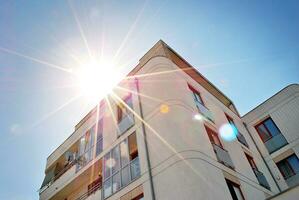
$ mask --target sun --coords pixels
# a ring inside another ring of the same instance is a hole
[[[91,60],[81,65],[78,69],[76,69],[74,73],[76,78],[75,80],[79,86],[80,92],[83,96],[87,98],[91,101],[97,101],[105,96],[111,92],[113,88],[117,85],[120,80],[120,75],[116,68],[115,64],[111,61],[107,60],[95,61],[97,60]]]

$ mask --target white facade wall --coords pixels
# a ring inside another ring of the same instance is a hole
[[[288,188],[287,184],[275,163],[285,158],[294,153],[299,157],[299,90],[299,84],[293,84],[288,86],[242,117],[244,121],[248,126],[249,130],[255,141],[263,156],[267,162],[279,185],[282,191]],[[257,132],[254,126],[268,117],[271,117],[274,122],[277,126],[289,144],[285,146],[270,154],[264,145]]]
[[[232,199],[224,178],[236,180],[240,185],[245,199],[254,199],[261,200],[278,193],[278,189],[244,125],[242,120],[238,115],[223,104],[217,98],[184,72],[169,59],[163,56],[157,56],[149,59],[136,75],[154,73],[155,75],[138,77],[140,89],[140,95],[145,127],[145,134],[142,128],[142,123],[139,119],[140,111],[138,96],[133,92],[133,108],[136,113],[135,120],[135,125],[122,135],[118,136],[115,122],[116,112],[116,104],[111,97],[104,113],[100,112],[100,118],[104,117],[103,137],[104,137],[103,151],[97,158],[82,169],[73,176],[69,176],[70,173],[66,173],[59,179],[67,185],[91,166],[97,160],[101,158],[114,147],[131,134],[136,132],[141,170],[141,177],[107,199],[112,200],[118,199],[140,185],[143,185],[144,199],[152,200],[144,139],[144,133],[147,137],[156,200],[179,199],[224,199]],[[228,152],[235,166],[234,171],[218,162],[204,126],[205,124],[217,132],[222,125],[228,123],[226,118],[225,113],[232,117],[238,129],[244,136],[250,148],[243,146],[238,140],[228,142],[221,139],[223,146]],[[46,169],[52,166],[59,157],[64,155],[66,151],[96,123],[97,115],[93,114],[59,147],[48,157]],[[199,91],[206,107],[212,112],[215,119],[214,123],[207,120],[201,121],[194,120],[194,115],[198,112],[191,92],[188,87],[188,83]],[[244,152],[253,157],[259,171],[263,172],[271,188],[271,191],[261,186],[258,181],[249,164]],[[64,195],[64,188],[63,184],[57,189],[49,189],[40,195],[40,200],[57,200]],[[114,90],[120,98],[126,97],[127,91]],[[168,112],[163,113],[160,109],[162,105],[169,107]],[[88,198],[94,200],[96,196],[100,196],[101,190]],[[133,89],[130,85],[119,85],[128,89]],[[71,188],[67,192],[72,193]],[[159,76],[158,72],[163,72]]]

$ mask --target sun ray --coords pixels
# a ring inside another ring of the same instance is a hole
[[[119,131],[119,127],[117,125],[117,120],[112,109],[111,103],[110,102],[107,96],[106,95],[105,99],[108,105],[109,110],[111,114],[113,120],[116,128],[117,128],[117,131]]]
[[[152,100],[157,102],[161,103],[164,102],[160,99],[156,98],[143,94],[139,92],[136,92],[132,90],[128,89],[118,86],[117,86],[114,88],[121,90],[132,93],[133,94],[139,95]]]
[[[71,2],[71,0],[68,0],[68,3],[72,12],[73,16],[75,20],[81,36],[81,40],[82,39],[87,50],[88,54],[91,60],[92,58],[93,60],[93,57],[87,41],[87,39],[85,35],[82,27],[80,22],[75,8]]]
[[[2,47],[0,47],[0,51],[1,51],[15,55],[29,60],[32,61],[45,65],[49,67],[57,69],[61,71],[70,73],[72,69],[63,67],[44,61],[37,58],[32,57],[27,55],[25,55],[16,51],[12,50]]]
[[[57,43],[57,46],[61,46],[60,47],[63,51],[64,52],[69,55],[72,59],[80,65],[82,65],[82,63],[78,57],[76,56],[75,55],[75,54],[68,45],[64,44],[61,42],[59,42],[59,41],[56,37],[52,35],[51,37],[53,41]]]
[[[159,140],[163,143],[176,155],[188,166],[189,166],[191,170],[199,176],[201,176],[201,175],[191,164],[191,163],[184,159],[184,157],[179,154],[172,145],[169,144],[156,130],[149,125],[146,121],[142,119],[142,117],[138,114],[119,97],[114,93],[112,91],[111,95],[124,105],[130,112],[148,128]]]
[[[183,68],[171,70],[164,71],[160,72],[157,72],[142,74],[130,76],[125,77],[125,79],[132,79],[137,78],[150,76],[161,75],[165,74],[172,73],[180,71],[185,71],[192,70],[192,68],[188,67],[187,68]]]
[[[113,60],[117,60],[117,58],[127,42],[127,41],[131,35],[140,19],[143,13],[148,2],[148,0],[146,0],[142,7],[133,23],[130,27],[129,30],[123,40],[120,46],[117,50],[113,58]]]
[[[43,116],[44,117],[40,117],[42,118],[32,124],[32,128],[37,126],[50,117],[57,113],[57,112],[61,110],[68,105],[79,98],[80,97],[82,96],[80,95],[76,95],[78,96],[73,97],[63,104],[59,106],[59,107]]]

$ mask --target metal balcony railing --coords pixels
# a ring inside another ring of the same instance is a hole
[[[89,188],[87,192],[83,194],[78,198],[75,200],[84,200],[86,199],[93,194],[97,192],[97,191],[102,189],[102,182],[98,182],[98,183],[93,186],[94,187]],[[98,199],[100,200],[102,198]]]
[[[196,105],[196,106],[198,109],[198,110],[200,113],[201,114],[206,118],[213,122],[214,122],[214,118],[212,112],[207,108],[199,102],[195,101]]]
[[[288,143],[285,138],[282,134],[277,134],[279,135],[276,135],[269,139],[264,143],[269,152],[269,153],[273,153],[275,151],[279,149],[287,144],[288,144]]]
[[[237,135],[237,137],[238,141],[244,145],[244,146],[249,147],[247,142],[244,136],[244,135],[239,132]]]
[[[121,135],[122,134],[130,128],[135,124],[133,113],[130,113],[126,115],[118,124],[119,131],[118,135]]]
[[[254,172],[257,178],[260,185],[268,189],[270,189],[270,187],[266,178],[263,173],[258,170],[259,169],[253,169]]]
[[[225,165],[230,168],[234,169],[235,168],[230,156],[227,150],[226,150],[219,146],[215,144],[213,144],[213,147],[216,154],[216,156],[219,162]]]
[[[299,184],[299,174],[296,174],[294,175],[287,178],[286,177],[286,181],[289,187],[295,186],[295,185]]]

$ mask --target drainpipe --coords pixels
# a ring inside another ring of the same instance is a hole
[[[148,170],[149,174],[149,178],[151,191],[151,195],[153,200],[156,200],[155,192],[154,188],[152,172],[151,168],[151,164],[149,156],[148,144],[146,132],[144,123],[142,122],[143,137],[144,139],[146,155],[147,165]],[[140,111],[140,115],[143,120],[144,118],[143,111],[141,102],[141,98],[139,92],[139,82],[137,78],[135,78],[135,80],[137,91],[139,105]]]
[[[270,169],[270,168],[266,161],[261,153],[261,152],[254,139],[253,138],[253,137],[250,132],[246,123],[244,121],[243,124],[244,125],[252,140],[254,144],[262,158],[262,159],[265,164],[267,168],[270,173],[270,174],[274,181],[279,191],[279,193],[282,191],[275,178],[274,175]]]

